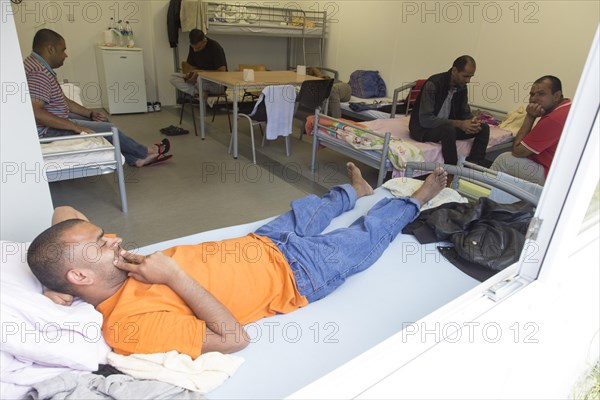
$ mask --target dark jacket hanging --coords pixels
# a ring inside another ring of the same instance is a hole
[[[180,13],[181,3],[182,0],[170,0],[167,16],[167,26],[168,38],[171,48],[176,48],[178,45],[178,38],[179,30],[181,27]]]

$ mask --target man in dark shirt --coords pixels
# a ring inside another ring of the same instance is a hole
[[[182,63],[183,76],[174,76],[170,82],[179,90],[193,96],[197,95],[197,76],[198,71],[227,71],[227,64],[225,54],[223,49],[218,42],[205,36],[204,32],[198,29],[194,29],[189,33],[190,45],[190,49],[188,54],[187,61]],[[219,94],[224,92],[223,86],[212,82],[204,82],[203,83],[203,94],[205,99],[210,94]]]
[[[446,164],[456,165],[458,160],[456,145],[456,140],[474,139],[473,145],[467,160],[486,166],[490,164],[484,160],[489,137],[489,126],[472,116],[468,102],[468,94],[466,86],[475,73],[476,67],[475,60],[467,54],[455,60],[451,69],[446,72],[431,76],[427,81],[417,99],[411,115],[409,126],[411,138],[420,142],[441,142],[443,159]]]

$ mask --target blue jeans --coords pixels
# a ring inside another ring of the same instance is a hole
[[[139,143],[127,136],[119,129],[119,140],[121,148],[121,151],[128,165],[135,166],[135,162],[139,159],[145,159],[148,155],[148,151],[147,147]],[[97,132],[109,132],[114,125],[109,122],[103,122],[93,121],[88,118],[70,112],[69,117],[70,120],[77,120],[76,123],[83,127],[89,128]],[[76,134],[76,132],[68,130],[49,128],[44,136],[45,137],[49,137],[66,136]],[[112,143],[112,137],[106,137],[107,140]]]
[[[321,233],[335,217],[354,207],[356,200],[356,191],[349,185],[334,186],[323,198],[313,195],[291,202],[291,210],[258,229],[255,233],[270,238],[284,254],[294,274],[296,285],[300,293],[308,298],[308,302],[314,302],[328,295],[343,283],[347,277],[364,270],[371,266],[406,225],[414,220],[419,213],[420,207],[417,201],[411,198],[390,198],[382,199],[371,208],[366,216],[361,217],[348,227],[335,230],[325,234]]]

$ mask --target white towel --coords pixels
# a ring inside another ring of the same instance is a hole
[[[207,27],[208,23],[207,18],[207,4],[201,0],[183,0],[180,7],[180,12],[181,28],[182,32],[188,32],[195,28],[202,30],[205,33],[207,33]]]
[[[291,85],[276,85],[265,87],[257,103],[257,106],[261,101],[265,101],[267,116],[266,139],[273,140],[280,136],[286,136],[291,135],[296,95],[295,87]]]
[[[415,191],[422,186],[423,181],[411,178],[402,177],[389,180],[383,184],[383,187],[389,190],[396,197],[412,196]],[[449,188],[444,188],[440,193],[421,207],[421,211],[431,208],[437,207],[443,204],[451,202],[467,203],[468,199],[460,195],[456,190]]]
[[[137,379],[153,379],[168,383],[202,393],[206,393],[220,386],[228,377],[232,376],[244,361],[242,357],[214,352],[205,353],[193,361],[190,356],[174,351],[165,353],[143,354],[133,354],[129,356],[120,355],[113,352],[108,354],[108,363],[123,372]]]

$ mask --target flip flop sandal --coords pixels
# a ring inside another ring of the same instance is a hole
[[[158,149],[158,154],[161,155],[168,153],[170,149],[170,143],[169,139],[164,138],[160,143],[156,143],[155,145]]]
[[[171,132],[177,129],[179,129],[175,126],[171,125],[165,128],[160,129],[160,132],[163,134],[167,134],[167,135]]]
[[[188,130],[181,128],[177,127],[171,131],[166,133],[167,136],[175,136],[188,134],[189,132]]]
[[[173,157],[172,155],[167,155],[161,154],[153,161],[144,165],[143,167],[155,166],[156,165],[163,163],[167,161]]]

